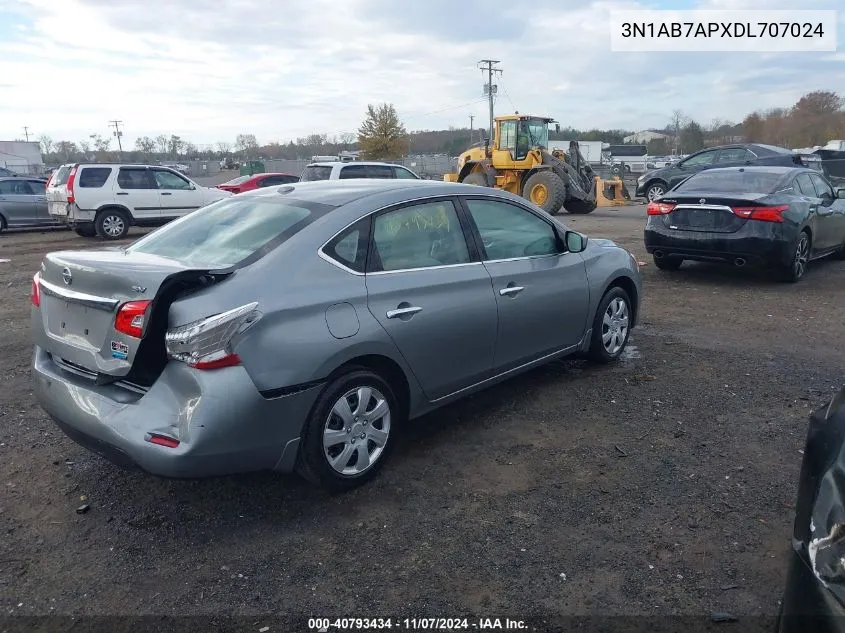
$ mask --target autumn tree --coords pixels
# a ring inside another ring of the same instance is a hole
[[[146,155],[150,155],[154,153],[156,148],[156,141],[152,138],[148,136],[144,136],[136,139],[135,143],[135,147],[137,151],[141,153]]]
[[[764,128],[764,122],[759,112],[753,112],[745,117],[741,125],[744,137],[749,142],[759,142],[763,140]]]
[[[248,157],[250,155],[255,153],[259,146],[255,134],[238,134],[235,143],[235,149]]]
[[[358,130],[358,140],[362,153],[362,157],[366,159],[384,160],[397,159],[403,156],[408,146],[408,134],[399,119],[395,108],[392,104],[384,103],[378,106],[368,105],[367,115],[365,120]]]
[[[690,121],[680,130],[679,139],[679,147],[682,153],[692,153],[704,148],[704,130],[696,121]]]
[[[75,143],[68,141],[59,141],[55,147],[56,154],[64,161],[69,161],[76,158],[78,155],[80,150]]]

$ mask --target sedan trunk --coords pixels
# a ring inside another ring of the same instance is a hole
[[[733,209],[744,209],[757,206],[765,206],[762,202],[769,194],[733,194],[729,197],[707,193],[686,193],[682,196],[664,197],[662,203],[675,205],[673,210],[662,217],[665,226],[674,230],[719,233],[734,233],[744,226],[748,219],[736,213]]]

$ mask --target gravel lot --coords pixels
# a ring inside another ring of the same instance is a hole
[[[326,495],[295,479],[264,474],[199,481],[169,481],[120,470],[69,441],[40,411],[30,390],[29,292],[31,277],[45,251],[94,245],[66,231],[10,232],[0,240],[0,316],[0,530],[0,614],[198,614],[342,616],[479,615],[693,614],[773,615],[777,612],[789,543],[794,496],[808,415],[843,383],[845,261],[816,262],[799,285],[785,285],[752,271],[688,263],[676,274],[657,271],[642,249],[643,206],[635,206],[567,218],[571,226],[592,236],[613,238],[646,261],[643,324],[633,332],[628,356],[616,366],[596,367],[577,361],[557,362],[407,426],[390,464],[371,485],[336,498]],[[75,513],[86,502],[90,512]]]

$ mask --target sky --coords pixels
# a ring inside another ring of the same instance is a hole
[[[838,15],[838,50],[825,53],[628,53],[610,52],[610,9],[770,9],[795,7],[795,0],[533,0],[529,2],[489,0],[214,0],[0,0],[0,141],[22,138],[27,125],[32,139],[46,133],[55,141],[87,139],[93,133],[109,135],[109,120],[122,120],[124,148],[143,135],[175,134],[200,146],[233,141],[238,133],[254,133],[260,143],[283,142],[312,133],[332,135],[357,131],[369,103],[393,102],[408,130],[466,127],[474,114],[476,128],[488,119],[478,59],[490,58],[502,61],[496,112],[518,111],[555,117],[564,127],[638,130],[665,126],[676,108],[704,124],[716,119],[739,121],[752,110],[789,106],[809,90],[841,88],[845,70],[845,9],[840,0],[802,0],[801,9],[841,9]]]

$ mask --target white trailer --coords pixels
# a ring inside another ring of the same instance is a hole
[[[602,163],[602,149],[608,145],[601,141],[578,141],[580,153],[587,162],[593,165],[597,165]],[[568,152],[570,141],[549,141],[549,151],[553,151],[558,149],[564,152]]]

